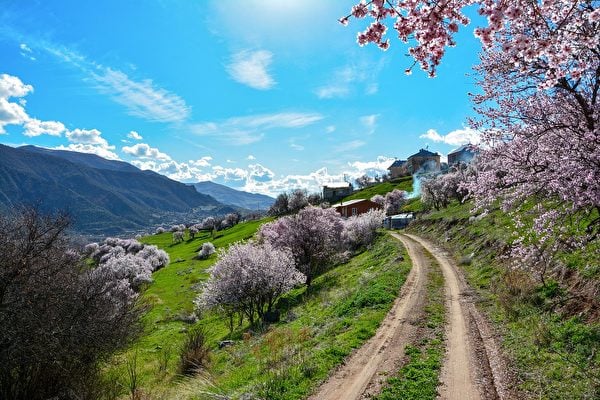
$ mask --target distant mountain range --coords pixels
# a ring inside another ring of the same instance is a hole
[[[0,208],[27,204],[36,205],[44,211],[66,210],[74,217],[74,229],[79,232],[94,235],[120,234],[137,231],[172,222],[186,222],[185,218],[197,219],[205,216],[225,213],[240,210],[236,207],[224,205],[209,195],[200,193],[192,187],[151,171],[143,171],[126,162],[107,160],[96,155],[66,151],[52,150],[29,146],[16,148],[0,145]]]
[[[206,181],[193,184],[197,191],[211,196],[221,203],[238,206],[250,210],[267,210],[274,203],[275,199],[266,195],[250,193],[233,189],[229,187],[209,181]]]

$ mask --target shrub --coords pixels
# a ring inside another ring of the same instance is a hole
[[[93,397],[92,391],[97,380],[99,365],[110,357],[113,352],[124,347],[138,330],[139,310],[136,306],[136,295],[127,283],[115,275],[111,269],[90,268],[79,254],[71,249],[65,232],[69,225],[68,218],[62,215],[44,216],[30,208],[11,215],[0,215],[0,293],[0,399],[21,399],[78,398]]]
[[[215,247],[211,242],[207,242],[202,245],[201,249],[198,254],[198,258],[201,259],[206,259],[211,255],[215,253]]]
[[[366,246],[372,243],[376,236],[377,229],[382,226],[382,222],[385,216],[384,212],[380,210],[370,210],[369,212],[359,215],[350,217],[344,221],[344,229],[342,233],[342,238],[346,246],[351,250],[355,250],[361,247]]]
[[[183,241],[184,239],[184,232],[182,231],[174,231],[172,237],[173,235],[173,242],[178,243]]]
[[[196,373],[200,370],[207,367],[210,361],[210,349],[207,342],[207,336],[205,331],[202,327],[197,327],[188,331],[181,351],[180,360],[180,370],[183,375],[192,375]]]

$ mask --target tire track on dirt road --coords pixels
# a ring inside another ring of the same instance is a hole
[[[506,400],[518,398],[512,386],[512,380],[507,363],[502,354],[501,349],[491,326],[475,306],[473,296],[470,295],[468,286],[462,277],[456,264],[450,255],[439,249],[430,242],[415,235],[405,234],[432,254],[440,266],[444,276],[446,289],[448,325],[446,334],[447,350],[440,378],[442,383],[439,391],[441,399],[471,400],[482,399],[499,399]]]
[[[356,400],[371,393],[375,393],[380,390],[382,383],[379,375],[386,374],[396,370],[399,362],[404,355],[404,347],[411,342],[416,331],[416,324],[411,321],[414,317],[422,312],[426,294],[427,267],[428,263],[418,245],[408,238],[392,233],[393,237],[401,241],[407,250],[413,266],[392,308],[382,322],[374,337],[370,339],[360,348],[347,358],[344,364],[337,368],[333,373],[308,400]]]

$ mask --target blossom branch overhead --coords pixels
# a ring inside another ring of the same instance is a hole
[[[389,24],[402,42],[411,45],[407,51],[414,60],[414,65],[405,70],[408,75],[417,63],[430,77],[434,77],[447,48],[457,45],[454,38],[460,27],[472,23],[465,13],[467,7],[476,5],[478,14],[487,18],[487,26],[475,28],[474,35],[480,39],[485,51],[495,46],[510,55],[511,66],[520,67],[534,61],[544,66],[547,71],[542,88],[548,88],[564,77],[576,76],[586,68],[587,61],[578,56],[578,52],[592,47],[597,49],[600,42],[597,29],[600,18],[599,1],[564,0],[540,1],[518,0],[509,2],[498,0],[453,0],[439,1],[417,0],[374,0],[367,2],[363,0],[352,7],[350,14],[340,19],[340,23],[347,25],[352,17],[357,19],[370,18],[374,20],[365,31],[357,33],[357,42],[362,47],[372,42],[383,50],[389,49],[390,41],[385,38]]]

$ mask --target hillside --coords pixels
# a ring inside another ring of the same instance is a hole
[[[393,191],[394,189],[403,190],[409,193],[413,191],[413,180],[412,176],[408,176],[399,178],[386,182],[375,184],[361,190],[356,191],[342,200],[345,201],[356,199],[369,199],[376,195],[384,195],[389,192]]]
[[[205,181],[192,184],[198,192],[211,196],[221,203],[241,207],[250,210],[267,210],[272,205],[275,200],[271,197],[265,195],[250,193],[233,189],[210,181]]]
[[[600,334],[598,289],[600,280],[598,252],[600,245],[597,241],[574,253],[564,253],[560,255],[564,271],[546,271],[543,276],[532,270],[510,267],[510,258],[506,258],[514,230],[511,217],[496,208],[487,215],[471,215],[471,203],[459,204],[455,202],[446,208],[423,214],[409,227],[410,231],[426,237],[446,248],[461,265],[480,307],[496,325],[497,333],[502,339],[502,345],[514,369],[519,388],[524,397],[553,399],[564,398],[594,398],[600,391]]]
[[[46,150],[30,146],[16,148],[0,145],[0,206],[8,207],[26,204],[36,205],[45,211],[67,210],[74,219],[74,229],[82,234],[105,235],[142,230],[156,225],[180,220],[192,213],[198,217],[215,213],[233,211],[209,196],[197,192],[191,187],[150,171],[142,171],[126,163],[107,160],[94,155],[63,151]]]
[[[392,305],[410,270],[410,262],[401,260],[408,257],[399,243],[387,235],[381,235],[370,251],[362,253],[316,278],[309,293],[304,286],[293,290],[279,300],[278,306],[283,312],[282,321],[271,325],[263,331],[250,331],[246,322],[229,336],[228,322],[223,316],[210,313],[202,316],[196,323],[190,316],[193,309],[192,301],[201,289],[201,283],[208,278],[207,269],[217,260],[217,254],[204,261],[195,259],[197,249],[206,241],[214,243],[217,249],[222,249],[234,242],[251,237],[265,220],[250,221],[220,232],[213,239],[208,232],[174,245],[170,233],[149,236],[142,239],[143,243],[154,244],[170,253],[171,264],[153,275],[154,281],[143,295],[149,311],[144,318],[145,332],[130,350],[116,359],[105,375],[124,394],[127,361],[137,356],[138,385],[149,398],[169,398],[192,399],[199,393],[205,393],[207,397],[226,395],[230,398],[238,398],[245,393],[253,393],[268,399],[303,399],[349,354],[372,336]],[[178,368],[181,346],[189,330],[203,328],[209,340],[210,365],[206,371],[195,377],[181,379]],[[219,349],[219,341],[233,339],[234,345]],[[362,284],[367,278],[370,284]]]

